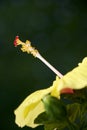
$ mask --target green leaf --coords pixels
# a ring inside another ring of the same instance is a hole
[[[46,124],[44,127],[45,130],[64,130],[65,126],[66,128],[66,123],[62,122],[56,122],[58,121],[55,122],[50,124]]]
[[[81,109],[80,122],[80,127],[81,129],[85,129],[86,130],[87,128],[87,102],[86,102],[81,105]]]
[[[35,124],[43,124],[43,125],[48,123],[49,122],[49,118],[47,114],[45,113],[47,112],[44,112],[38,115],[38,116],[34,121]]]
[[[53,129],[51,130],[55,129],[56,130],[55,128],[58,128],[58,130],[61,129],[62,130],[63,127],[64,129],[67,125],[67,120],[63,121],[59,120],[61,121],[55,120],[50,120],[50,119],[46,113],[44,112],[40,114],[34,121],[34,123],[39,124],[43,124],[45,129],[45,130],[49,130]]]
[[[46,95],[42,100],[45,108],[45,112],[41,113],[35,120],[35,123],[39,124],[43,124],[45,129],[46,130],[65,130],[65,127],[68,130],[76,130],[74,129],[79,130],[79,129],[83,130],[87,130],[87,100],[85,100],[85,98],[84,99],[82,104],[82,100],[84,96],[85,97],[86,97],[86,93],[85,95],[83,94],[87,92],[85,91],[86,92],[81,92],[77,94],[77,97],[76,94],[74,98],[74,95],[73,95],[71,103],[67,101],[68,99],[71,100],[68,97],[64,99],[65,98],[63,98],[59,100],[57,98],[53,97],[50,95]],[[65,99],[67,103],[63,103],[65,102]],[[82,98],[81,96],[82,94]],[[78,98],[79,97],[81,98]]]
[[[69,104],[67,105],[67,109],[68,117],[71,122],[73,122],[77,119],[79,119],[80,113],[80,109],[81,105],[77,103],[72,103],[74,104]]]

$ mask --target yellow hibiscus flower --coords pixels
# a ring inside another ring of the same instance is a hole
[[[65,75],[64,76],[51,65],[43,58],[35,48],[31,46],[31,42],[27,40],[25,43],[20,40],[18,36],[16,36],[14,43],[15,46],[20,45],[22,46],[21,49],[24,52],[30,53],[34,56],[38,58],[43,62],[54,72],[58,75],[56,78],[56,80],[54,81],[52,86],[46,89],[40,90],[37,91],[28,96],[16,110],[14,112],[16,117],[15,121],[17,125],[21,127],[28,126],[33,128],[39,125],[40,124],[34,124],[34,121],[37,116],[41,113],[45,111],[43,104],[41,100],[45,95],[49,93],[53,96],[60,98],[60,94],[63,93],[73,93],[73,89],[81,89],[87,86],[87,57],[83,59],[82,63],[79,64],[78,67],[75,68],[71,71]]]
[[[17,125],[21,127],[28,126],[33,128],[39,125],[40,124],[34,124],[34,119],[41,113],[45,111],[43,104],[41,100],[45,94],[51,93],[51,95],[56,97],[59,98],[60,98],[60,94],[65,92],[66,93],[71,92],[69,93],[73,93],[72,89],[81,89],[87,86],[87,57],[83,59],[82,63],[80,63],[78,67],[75,68],[71,71],[65,75],[60,79],[61,78],[56,77],[56,80],[54,81],[52,86],[46,89],[40,90],[37,91],[28,96],[16,110],[14,112],[16,117],[15,121]]]

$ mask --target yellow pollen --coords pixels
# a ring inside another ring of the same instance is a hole
[[[27,40],[25,41],[27,42],[23,42],[19,39],[17,39],[17,45],[22,45],[21,49],[23,52],[27,52],[29,55],[29,53],[33,55],[35,58],[36,56],[38,52],[39,51],[35,49],[35,48],[31,46],[31,42]]]

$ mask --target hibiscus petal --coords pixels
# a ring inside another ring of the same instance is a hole
[[[63,81],[63,85],[66,86],[68,86],[73,89],[81,89],[87,86],[87,57],[83,59],[82,63],[80,63],[78,67],[75,68],[64,76],[61,80]]]
[[[56,80],[53,82],[53,86],[54,88],[51,93],[51,94],[56,97],[59,97],[63,89],[69,88],[73,90],[74,89],[81,89],[87,86],[87,57],[83,59],[82,63],[79,63],[78,66],[71,71],[69,72],[60,79],[57,77],[56,76]]]
[[[15,121],[17,125],[21,127],[28,126],[33,128],[39,125],[40,124],[34,124],[34,120],[40,113],[44,112],[44,107],[42,102],[41,101],[42,97],[46,94],[50,93],[52,89],[52,87],[50,87],[50,88],[37,91],[28,96],[22,103],[14,112],[16,116],[16,117]]]

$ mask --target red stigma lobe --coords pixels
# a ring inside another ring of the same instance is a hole
[[[19,36],[16,36],[14,42],[14,46],[17,47],[17,41],[19,38]]]

